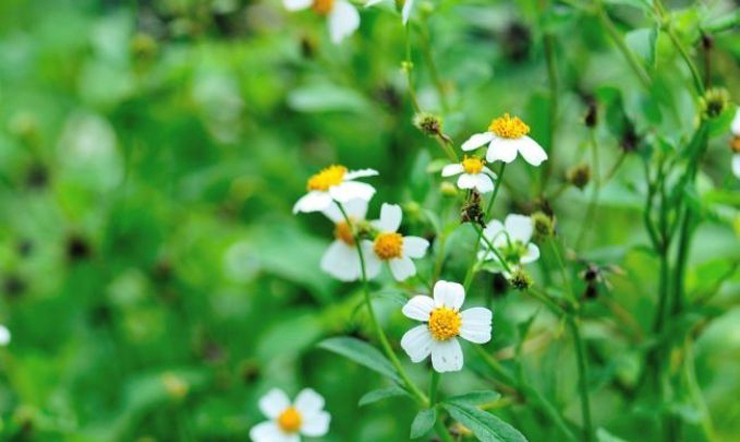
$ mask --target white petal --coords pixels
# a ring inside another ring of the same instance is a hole
[[[491,338],[492,322],[492,312],[488,308],[476,307],[461,312],[462,322],[460,332],[461,337],[471,342],[481,344],[488,342]]]
[[[520,139],[520,143],[517,144],[518,151],[528,163],[534,166],[538,166],[548,158],[547,154],[543,148],[538,143],[528,136],[525,136]]]
[[[462,350],[458,341],[455,337],[444,341],[433,341],[431,353],[432,353],[432,363],[434,370],[440,373],[458,371],[462,369],[463,365],[463,355]]]
[[[486,156],[486,161],[490,163],[497,161],[502,161],[506,163],[511,163],[516,158],[518,150],[517,145],[520,139],[508,139],[495,137],[489,145]]]
[[[439,307],[444,306],[458,311],[464,302],[465,294],[463,286],[458,283],[440,280],[434,285],[433,292],[435,305]]]
[[[402,211],[399,205],[385,203],[381,206],[380,219],[374,223],[375,227],[382,232],[396,232],[400,226],[402,218]]]
[[[368,0],[365,4],[364,6],[366,7],[370,7],[378,4],[386,0]]]
[[[484,172],[493,179],[497,179],[498,177],[496,173],[494,172],[489,168],[485,166],[483,168],[483,172]]]
[[[740,107],[738,107],[734,118],[731,125],[731,130],[734,136],[740,136]]]
[[[302,416],[304,419],[300,432],[304,435],[310,437],[319,437],[324,435],[328,432],[331,418],[328,412],[324,411],[316,413]]]
[[[348,216],[353,220],[364,220],[366,216],[368,205],[367,201],[360,199],[354,199],[342,205]],[[336,203],[331,205],[321,212],[336,224],[345,221],[344,217],[338,205]]]
[[[405,26],[406,25],[410,17],[414,0],[405,0],[405,2],[402,9],[402,22]]]
[[[341,212],[338,205],[335,202],[321,212],[335,224],[339,223],[344,221],[344,217]],[[359,201],[361,200],[356,200]]]
[[[380,273],[381,265],[381,260],[377,256],[374,251],[372,241],[364,240],[361,245],[363,252],[364,262],[365,260],[366,275],[368,279],[372,279],[376,277]]]
[[[476,175],[473,175],[465,173],[458,178],[457,185],[460,189],[469,189],[474,188],[477,183]]]
[[[431,352],[433,343],[433,339],[427,325],[419,325],[405,333],[401,340],[401,346],[410,358],[412,362],[417,363],[422,361],[428,357]]]
[[[0,346],[4,346],[9,344],[11,340],[11,334],[8,328],[3,325],[0,325]]]
[[[322,211],[328,208],[332,205],[332,197],[327,192],[317,191],[312,191],[299,199],[293,207],[293,214],[301,212],[305,213]]]
[[[493,140],[494,136],[491,132],[485,132],[483,133],[475,134],[462,144],[461,149],[464,151],[468,151],[473,150],[486,144]]]
[[[333,199],[341,203],[347,203],[354,199],[360,199],[365,201],[369,201],[375,193],[374,187],[367,183],[352,181],[346,181],[338,185],[331,187],[328,192]]]
[[[481,193],[487,193],[493,191],[494,186],[491,177],[485,174],[481,173],[474,176],[476,180],[475,188]]]
[[[522,256],[520,260],[521,264],[527,264],[536,261],[540,256],[540,252],[538,246],[530,242],[527,247],[527,253],[523,256]]]
[[[412,260],[408,257],[400,257],[402,258],[393,259],[389,261],[389,266],[392,274],[395,279],[400,282],[403,281],[416,274],[416,268]]]
[[[282,431],[279,428],[276,423],[271,421],[267,422],[264,422],[257,425],[251,429],[249,435],[252,442],[271,442],[282,441],[284,440]]]
[[[376,170],[367,168],[369,169],[363,169],[352,171],[347,172],[344,176],[344,180],[347,181],[353,180],[359,178],[376,176],[380,173]]]
[[[732,159],[732,170],[735,176],[739,178],[740,178],[740,154],[735,154]]]
[[[433,298],[423,295],[417,295],[412,298],[406,303],[402,309],[402,313],[409,318],[424,322],[428,321],[431,313],[435,306]]]
[[[269,418],[274,419],[276,418],[291,405],[290,401],[286,394],[281,389],[273,388],[264,396],[260,399],[258,405],[263,414]]]
[[[497,240],[501,244],[501,239],[505,236],[501,234],[505,229],[503,224],[498,220],[493,219],[489,222],[483,232],[486,239],[494,245],[498,245],[496,243]]]
[[[424,256],[429,246],[429,241],[423,238],[414,236],[407,236],[403,238],[403,255],[416,259],[421,258]]]
[[[329,30],[332,42],[336,44],[340,43],[344,38],[350,35],[358,29],[360,24],[360,17],[358,12],[354,6],[343,0],[336,0],[333,8],[328,17],[328,22]]]
[[[449,164],[445,166],[442,170],[442,176],[444,177],[448,177],[462,173],[464,171],[464,167],[460,164],[458,163],[454,163],[456,164]]]
[[[509,214],[505,220],[505,228],[511,241],[517,240],[525,244],[529,242],[533,234],[534,224],[531,218],[527,216],[516,214]]]
[[[290,11],[295,11],[302,10],[308,8],[313,4],[313,0],[283,0],[284,7]]]
[[[324,409],[325,402],[324,398],[312,389],[306,388],[301,391],[296,398],[294,404],[295,408],[299,411],[301,415],[308,415],[315,414]]]
[[[358,252],[355,247],[350,246],[341,241],[337,240],[332,243],[324,254],[321,260],[320,266],[322,270],[338,280],[347,282],[360,279],[361,275],[361,269]]]

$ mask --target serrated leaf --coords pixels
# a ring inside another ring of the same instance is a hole
[[[433,408],[422,410],[416,415],[412,423],[410,435],[411,439],[415,439],[423,436],[431,430],[435,423],[438,416],[438,411],[436,407]]]
[[[398,386],[392,386],[387,388],[374,390],[369,392],[362,396],[358,403],[360,407],[364,406],[389,398],[394,397],[409,396],[408,392],[402,388]]]
[[[495,402],[500,399],[501,395],[497,392],[488,390],[482,390],[451,397],[445,400],[444,403],[457,404],[473,406]]]
[[[344,337],[337,337],[327,339],[318,344],[319,347],[343,356],[382,375],[387,377],[396,382],[400,382],[400,379],[393,366],[381,352],[369,344],[356,338]]]
[[[521,433],[510,425],[493,415],[477,408],[466,405],[445,403],[443,405],[453,418],[458,421],[472,431],[481,442],[526,442],[527,440]]]

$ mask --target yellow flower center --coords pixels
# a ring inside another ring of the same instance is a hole
[[[379,233],[374,242],[374,251],[379,258],[383,260],[388,260],[401,257],[403,242],[403,236],[397,233]]]
[[[445,341],[458,335],[461,327],[462,322],[460,313],[447,307],[438,307],[431,312],[428,324],[429,329],[434,339],[440,341]]]
[[[300,414],[297,409],[291,406],[281,413],[277,419],[277,423],[281,430],[286,433],[295,433],[299,431],[302,423],[302,418]]]
[[[334,234],[335,238],[341,241],[350,246],[354,246],[355,243],[352,229],[349,224],[345,221],[340,221],[335,225]],[[351,221],[354,222],[354,220]]]
[[[312,8],[317,14],[322,15],[328,15],[333,8],[334,0],[313,0]]]
[[[740,154],[740,136],[735,136],[731,139],[730,144],[730,146],[733,152],[737,154]]]
[[[476,157],[468,157],[466,156],[462,162],[462,167],[463,165],[464,171],[468,174],[479,174],[482,170],[484,166],[484,161]]]
[[[326,191],[331,187],[341,184],[347,171],[346,167],[339,165],[332,165],[322,170],[318,173],[309,178],[307,185],[307,190],[312,191],[317,190],[322,191]]]
[[[529,133],[530,129],[519,117],[511,117],[507,112],[504,116],[494,119],[489,126],[488,130],[501,138],[514,139],[523,137]]]

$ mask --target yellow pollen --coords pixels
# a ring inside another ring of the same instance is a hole
[[[313,0],[312,8],[317,14],[322,15],[327,15],[333,10],[334,0]]]
[[[277,423],[281,430],[286,433],[295,433],[299,431],[301,427],[302,422],[302,418],[300,414],[297,409],[291,406],[281,413],[277,419]]]
[[[379,258],[383,260],[388,260],[401,257],[403,242],[403,236],[397,233],[379,233],[374,242],[374,251]]]
[[[462,321],[460,313],[447,307],[440,307],[433,310],[430,315],[428,326],[433,338],[438,341],[445,341],[458,335],[460,330]]]
[[[331,187],[341,184],[347,171],[346,167],[339,165],[332,165],[322,170],[318,173],[309,178],[307,185],[307,190],[310,191],[317,190],[322,191],[326,191]]]
[[[484,166],[484,161],[476,157],[467,157],[462,161],[462,165],[464,169],[467,174],[479,174],[482,170]]]
[[[740,154],[740,136],[735,136],[731,139],[730,143],[730,147],[734,153],[739,154]]]
[[[523,137],[529,133],[530,129],[519,117],[511,117],[507,112],[504,116],[494,119],[489,126],[488,130],[501,138],[514,139]]]
[[[341,241],[350,246],[354,246],[355,243],[352,228],[348,225],[346,221],[340,221],[335,225],[334,234],[335,238]]]

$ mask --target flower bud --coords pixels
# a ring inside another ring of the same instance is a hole
[[[590,168],[587,164],[581,164],[575,166],[568,170],[566,174],[566,178],[569,183],[574,186],[582,190],[589,182],[591,177],[591,173]]]
[[[524,270],[520,268],[516,268],[512,273],[509,279],[510,284],[517,290],[525,290],[532,286],[533,282],[531,278]]]
[[[452,183],[445,181],[440,184],[440,189],[439,187],[440,193],[444,196],[449,197],[453,197],[457,196],[458,192],[458,190],[456,186]]]
[[[728,107],[730,102],[729,93],[725,88],[711,88],[706,91],[700,102],[700,107],[702,111],[702,117],[705,119],[712,119],[717,117],[723,113]]]
[[[414,116],[413,123],[421,132],[428,136],[434,137],[439,136],[442,132],[442,122],[441,118],[435,115],[423,112],[420,112]]]
[[[553,236],[555,231],[554,219],[549,216],[543,212],[537,212],[530,216],[534,225],[534,229],[536,236],[543,239],[548,238]]]

